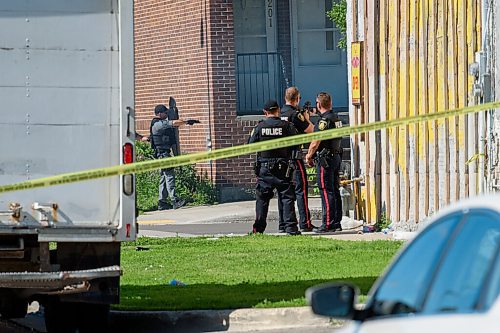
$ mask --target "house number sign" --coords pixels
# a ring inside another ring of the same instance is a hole
[[[269,27],[273,27],[273,19],[274,9],[273,11],[274,4],[274,0],[267,0],[267,18],[269,23]]]

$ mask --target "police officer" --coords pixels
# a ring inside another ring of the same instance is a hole
[[[299,223],[300,231],[305,232],[309,232],[313,230],[310,212],[308,205],[308,185],[306,169],[302,156],[302,147],[300,146],[293,151],[293,159],[295,166],[294,179],[295,193],[297,202],[297,206],[299,214]],[[297,87],[292,87],[286,88],[285,95],[285,104],[281,110],[281,119],[292,122],[299,134],[309,133],[313,132],[314,127],[310,120],[308,110],[301,110],[299,107],[300,97],[300,93]],[[280,217],[280,232],[284,232],[282,215]],[[280,207],[282,204],[281,200],[277,200]]]
[[[276,189],[280,200],[282,201],[282,207],[279,207],[280,213],[283,217],[283,227],[286,233],[290,235],[299,235],[300,231],[298,229],[294,203],[295,197],[293,186],[291,180],[293,169],[293,163],[291,159],[292,148],[280,148],[258,153],[255,165],[255,172],[257,176],[256,195],[256,218],[253,227],[253,233],[263,233],[267,225],[266,221],[269,207],[269,203],[273,195],[274,188]],[[278,103],[273,100],[269,100],[265,105],[263,110],[266,118],[257,125],[252,132],[248,142],[251,143],[270,140],[297,134],[296,130],[292,123],[283,120],[279,118],[280,110]]]
[[[189,120],[185,121],[180,119],[174,120],[167,120],[168,108],[164,105],[157,105],[155,108],[155,118],[151,121],[150,130],[150,139],[156,158],[167,158],[172,156],[172,148],[176,143],[174,128],[185,124],[192,125],[200,122],[197,120]],[[185,200],[178,198],[175,193],[175,175],[174,168],[165,168],[160,170],[159,196],[158,203],[158,210],[164,210],[170,208],[167,199],[169,197],[174,209],[180,208],[185,204]]]
[[[321,227],[313,229],[314,232],[321,233],[335,231],[341,231],[342,206],[339,188],[339,174],[341,163],[341,156],[342,152],[341,143],[341,137],[327,140],[316,140],[311,142],[306,157],[306,163],[311,166],[314,165],[313,159],[315,158],[317,162],[317,177],[319,190],[322,201],[322,223]],[[336,113],[331,110],[332,106],[331,96],[328,93],[322,92],[316,96],[316,104],[320,114],[320,119],[314,128],[315,132],[329,129],[342,127],[342,124]]]

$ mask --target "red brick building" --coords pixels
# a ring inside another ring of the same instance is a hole
[[[347,86],[345,53],[335,46],[340,35],[331,22],[326,18],[325,13],[331,6],[331,0],[148,0],[135,0],[135,64],[136,118],[138,132],[147,134],[154,107],[158,103],[168,104],[169,96],[175,97],[181,119],[196,118],[203,123],[192,126],[185,126],[180,129],[180,141],[182,154],[245,144],[251,130],[262,116],[261,107],[269,97],[283,102],[283,90],[290,85],[297,85],[302,93],[303,100],[313,100],[318,90],[331,92],[336,106],[347,106]],[[217,186],[221,202],[253,198],[254,178],[251,165],[255,157],[246,155],[240,157],[215,161],[197,165],[201,169],[206,170]]]

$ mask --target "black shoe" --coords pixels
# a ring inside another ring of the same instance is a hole
[[[301,235],[301,232],[299,230],[295,231],[287,232],[288,235],[294,236]]]
[[[285,233],[287,232],[283,229],[279,229],[278,232],[279,233]]]
[[[317,227],[311,224],[310,226],[301,227],[300,230],[302,232],[310,232],[314,231],[315,227],[316,229]]]
[[[249,231],[249,235],[263,234],[265,232],[263,231],[257,231],[254,227],[250,233]]]
[[[159,211],[172,209],[172,207],[171,203],[168,202],[158,201],[158,205],[157,208],[158,208],[157,210]]]
[[[324,227],[321,227],[317,228],[313,228],[313,232],[316,233],[328,233],[333,232],[335,231],[333,227],[328,228]]]
[[[339,232],[343,230],[340,223],[336,224],[335,224],[333,228],[333,229],[335,232]]]
[[[174,203],[174,207],[172,208],[177,209],[183,207],[186,203],[187,202],[183,199],[179,199],[178,201]]]

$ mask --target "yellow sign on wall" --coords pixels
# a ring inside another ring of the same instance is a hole
[[[360,105],[362,100],[362,71],[363,66],[362,61],[362,42],[353,42],[351,45],[351,87],[352,105]]]

